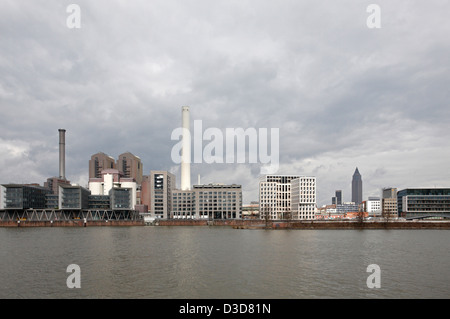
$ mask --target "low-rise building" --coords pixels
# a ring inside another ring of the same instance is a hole
[[[15,209],[13,210],[36,209],[45,209],[47,204],[46,200],[46,196],[52,192],[49,188],[40,186],[37,184],[4,184],[0,186],[0,209],[6,210]]]
[[[450,218],[450,188],[409,188],[398,191],[397,196],[398,213],[400,217],[411,218],[428,218],[426,217],[434,218]]]
[[[62,210],[84,210],[89,208],[89,196],[91,193],[89,190],[77,185],[59,185],[59,203],[58,207]]]

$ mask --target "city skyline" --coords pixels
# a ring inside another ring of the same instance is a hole
[[[5,30],[0,47],[0,120],[2,131],[0,138],[0,183],[42,183],[52,176],[58,176],[58,127],[67,129],[65,175],[68,180],[85,186],[89,180],[87,162],[92,154],[102,152],[115,156],[127,151],[141,157],[145,176],[152,170],[166,170],[176,175],[178,186],[180,182],[179,165],[171,162],[170,151],[174,144],[170,137],[171,130],[179,126],[180,106],[191,106],[191,120],[202,120],[205,127],[280,128],[280,168],[276,174],[311,175],[317,177],[317,205],[328,204],[336,189],[342,190],[342,201],[351,201],[351,175],[357,166],[364,174],[364,198],[379,196],[384,187],[446,187],[450,176],[447,167],[450,150],[445,147],[450,135],[446,127],[450,116],[447,104],[450,24],[447,20],[448,4],[436,0],[423,3],[379,1],[383,18],[382,29],[373,30],[366,27],[366,5],[353,1],[323,5],[290,1],[281,4],[268,2],[216,3],[198,1],[193,5],[171,2],[135,2],[124,5],[117,2],[79,2],[81,10],[81,29],[68,29],[66,4],[56,1],[24,3],[0,3],[0,15]],[[241,184],[245,204],[258,199],[259,164],[191,164],[191,177],[194,182],[199,173],[203,183]]]

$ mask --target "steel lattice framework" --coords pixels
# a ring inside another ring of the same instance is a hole
[[[33,209],[27,210],[8,210],[0,211],[0,221],[16,221],[20,220],[35,221],[59,221],[82,220],[90,221],[109,220],[125,220],[134,221],[141,218],[138,212],[130,210],[75,210]]]

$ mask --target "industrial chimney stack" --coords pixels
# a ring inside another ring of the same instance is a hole
[[[64,129],[59,129],[59,177],[64,180],[66,179],[65,174],[65,134],[66,130]]]
[[[182,106],[182,130],[183,128],[181,163],[181,190],[190,190],[191,187],[190,174],[191,146],[190,131],[190,121],[189,106]]]

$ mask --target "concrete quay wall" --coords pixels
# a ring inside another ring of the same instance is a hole
[[[450,221],[400,221],[378,222],[368,222],[360,223],[351,221],[271,221],[266,223],[264,220],[217,220],[212,221],[204,220],[190,220],[174,219],[172,220],[160,220],[152,225],[159,226],[222,226],[231,227],[237,229],[450,229]],[[16,221],[0,221],[0,227],[92,227],[115,226],[144,226],[145,222],[141,220],[107,220],[86,221],[86,223],[82,220],[38,221],[25,221],[21,220],[20,222]]]
[[[409,221],[367,222],[360,223],[353,221],[271,221],[267,223],[263,220],[216,220],[212,221],[200,220],[180,220],[162,220],[158,222],[158,226],[229,226],[238,229],[450,229],[450,221]]]
[[[106,220],[92,221],[86,221],[86,223],[82,220],[69,220],[67,221],[12,221],[0,221],[0,227],[83,227],[114,226],[143,226],[145,222],[141,221],[117,220],[112,220],[104,221]]]

